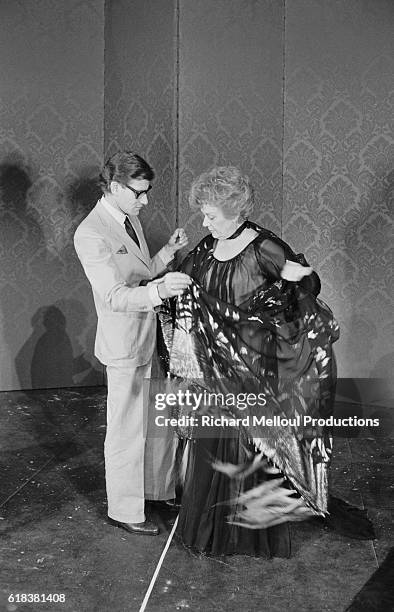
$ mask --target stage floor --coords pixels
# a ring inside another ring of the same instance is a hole
[[[108,524],[106,514],[103,451],[105,428],[105,387],[0,393],[1,486],[0,491],[0,607],[0,611],[138,612],[175,518],[174,514],[163,509],[148,509],[163,529],[158,537],[133,536]],[[217,558],[194,554],[184,548],[175,537],[168,551],[146,609],[148,612],[182,610],[200,611],[339,612],[345,609],[382,562],[393,545],[394,503],[394,436],[392,432],[392,412],[387,408],[380,408],[386,426],[375,433],[370,429],[361,429],[346,438],[342,430],[335,439],[332,473],[332,493],[356,505],[367,508],[379,539],[372,541],[359,541],[342,536],[313,521],[291,525],[293,558],[266,560],[241,556]],[[38,594],[41,602],[24,603],[21,594]],[[8,601],[12,593],[15,601]]]

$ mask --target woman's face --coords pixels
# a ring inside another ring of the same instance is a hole
[[[201,211],[204,216],[202,227],[206,227],[215,239],[223,239],[227,238],[233,234],[237,228],[238,224],[238,215],[234,217],[230,218],[225,217],[221,208],[211,205],[205,205],[201,207]]]

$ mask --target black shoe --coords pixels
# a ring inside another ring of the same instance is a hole
[[[133,534],[144,535],[155,536],[159,534],[159,528],[154,522],[146,520],[146,521],[139,523],[127,523],[109,519],[111,524],[115,526],[119,527]]]
[[[180,509],[181,505],[176,499],[172,499],[168,500],[164,500],[163,503],[165,506],[171,509],[179,511],[178,510]]]
[[[181,504],[175,499],[170,499],[168,500],[146,500],[147,503],[151,505],[152,508],[157,510],[162,509],[175,511],[179,511]]]

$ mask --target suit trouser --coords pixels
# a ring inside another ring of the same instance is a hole
[[[123,522],[141,522],[145,521],[144,506],[144,499],[170,499],[175,497],[175,485],[173,472],[176,443],[173,433],[169,430],[166,438],[151,438],[148,433],[151,425],[149,417],[155,418],[152,409],[152,415],[148,414],[149,404],[149,379],[151,368],[150,364],[133,368],[129,367],[107,366],[107,382],[108,386],[107,405],[107,429],[104,447],[107,495],[108,501],[108,515],[113,519]]]

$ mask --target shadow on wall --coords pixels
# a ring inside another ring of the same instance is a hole
[[[4,272],[4,264],[15,263],[17,270],[21,254],[21,248],[25,252],[29,244],[34,244],[34,250],[43,242],[43,237],[39,226],[27,207],[27,194],[33,183],[32,172],[26,165],[22,157],[14,156],[7,158],[0,166],[0,192],[2,225],[1,240],[0,244],[4,258],[2,262],[2,267]],[[13,257],[18,254],[17,260],[12,261]]]
[[[32,292],[31,271],[29,267],[37,250],[44,248],[44,240],[40,227],[31,214],[27,206],[27,195],[34,181],[32,170],[21,155],[17,152],[11,152],[0,165],[0,321],[2,330],[0,340],[1,361],[0,382],[0,388],[15,388],[16,384],[13,364],[15,353],[15,348],[20,341],[24,321],[30,318],[30,305],[34,299]]]
[[[102,193],[98,180],[99,169],[96,167],[86,167],[79,171],[79,177],[69,183],[66,188],[66,198],[70,205],[72,218],[76,221],[76,225],[92,210],[96,203],[101,197]]]
[[[31,322],[33,329],[31,335],[20,350],[15,359],[15,365],[21,389],[33,388],[37,389],[80,386],[93,386],[103,384],[103,377],[101,371],[85,357],[77,340],[80,332],[79,327],[83,327],[86,320],[86,312],[81,302],[65,300],[56,304],[41,308],[34,314]],[[66,327],[66,317],[59,306],[71,314],[74,321],[78,321],[78,327],[73,326],[73,343],[67,332]],[[77,347],[76,356],[72,345]]]
[[[101,193],[97,180],[97,167],[83,167],[64,190],[51,178],[38,176],[38,172],[29,165],[21,153],[14,151],[3,158],[0,167],[0,299],[1,359],[0,388],[46,388],[103,384],[102,368],[93,357],[94,308],[92,299],[89,318],[86,313],[90,294],[84,293],[85,307],[80,301],[67,299],[60,302],[55,296],[67,296],[74,291],[84,276],[73,247],[72,238],[74,228],[94,205]],[[79,340],[84,341],[85,357]]]
[[[30,171],[25,165],[23,159],[15,155],[8,158],[0,165],[0,180],[1,196],[2,200],[8,209],[14,210],[21,213],[21,209],[25,209],[27,201],[26,195],[33,182],[29,175]]]

